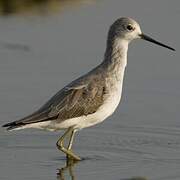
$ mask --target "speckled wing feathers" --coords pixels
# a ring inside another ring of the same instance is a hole
[[[52,108],[49,114],[50,117],[58,115],[58,120],[61,121],[85,115],[91,114],[97,111],[98,108],[102,105],[105,91],[104,92],[105,88],[104,85],[100,85],[103,83],[101,82],[100,81],[97,87],[97,84],[93,82],[95,81],[91,81],[88,85],[84,87],[83,85],[80,89],[75,88],[74,90],[72,86],[68,91],[64,91],[63,93],[65,93],[63,100],[62,100]],[[61,96],[62,98],[62,93]]]

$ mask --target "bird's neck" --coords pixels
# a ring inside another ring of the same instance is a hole
[[[103,63],[105,67],[106,67],[108,72],[110,72],[110,74],[114,74],[118,80],[123,80],[124,71],[127,64],[127,57],[128,45],[128,41],[121,39],[118,39],[114,40],[108,40],[105,54]]]

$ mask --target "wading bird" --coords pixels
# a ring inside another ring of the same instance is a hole
[[[122,91],[124,73],[127,62],[127,58],[128,46],[131,41],[135,39],[143,39],[154,43],[174,51],[174,49],[157,41],[142,33],[139,25],[134,19],[123,17],[116,20],[111,26],[108,33],[106,48],[103,61],[99,65],[83,76],[73,81],[62,89],[56,94],[44,105],[34,113],[20,120],[3,125],[3,127],[7,127],[7,130],[16,130],[28,128],[35,128],[55,131],[64,129],[66,130],[64,134],[57,142],[58,149],[64,152],[70,159],[77,160],[81,160],[81,158],[72,152],[72,145],[75,132],[84,128],[89,127],[102,122],[114,112],[120,102]],[[67,147],[64,146],[64,140],[69,135],[71,136]]]

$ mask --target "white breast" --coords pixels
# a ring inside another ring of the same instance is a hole
[[[84,116],[80,118],[75,118],[77,123],[75,126],[76,128],[81,129],[87,127],[92,126],[99,123],[103,121],[113,113],[117,107],[120,101],[122,92],[123,77],[124,71],[124,67],[123,69],[119,75],[118,78],[119,76],[118,80],[117,78],[114,79],[114,83],[110,84],[109,83],[110,88],[105,101],[104,102],[95,113],[91,114],[87,116]]]
[[[87,127],[92,126],[99,123],[103,121],[108,117],[113,114],[113,113],[117,107],[120,101],[121,97],[121,93],[120,91],[116,91],[112,93],[107,99],[104,103],[96,112],[97,113],[92,114],[87,116],[82,119],[80,124],[78,124],[78,128],[83,128]]]

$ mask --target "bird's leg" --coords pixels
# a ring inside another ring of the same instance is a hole
[[[67,135],[71,132],[72,132],[72,134],[70,139],[69,146],[67,146],[71,148],[72,145],[73,135],[74,137],[73,128],[69,128],[64,134],[57,142],[56,144],[59,150],[61,150],[63,152],[69,157],[74,160],[78,160],[77,161],[81,160],[80,157],[79,157],[73,153],[73,152],[68,149],[64,147],[64,140]]]
[[[70,150],[72,148],[72,144],[74,139],[74,137],[76,130],[72,130],[70,137],[70,142],[69,140],[68,148],[66,149]]]
[[[69,151],[71,151],[74,138],[74,137],[76,130],[72,130],[71,133],[69,143],[67,149]],[[70,159],[71,158],[68,154],[67,157],[67,159]]]

